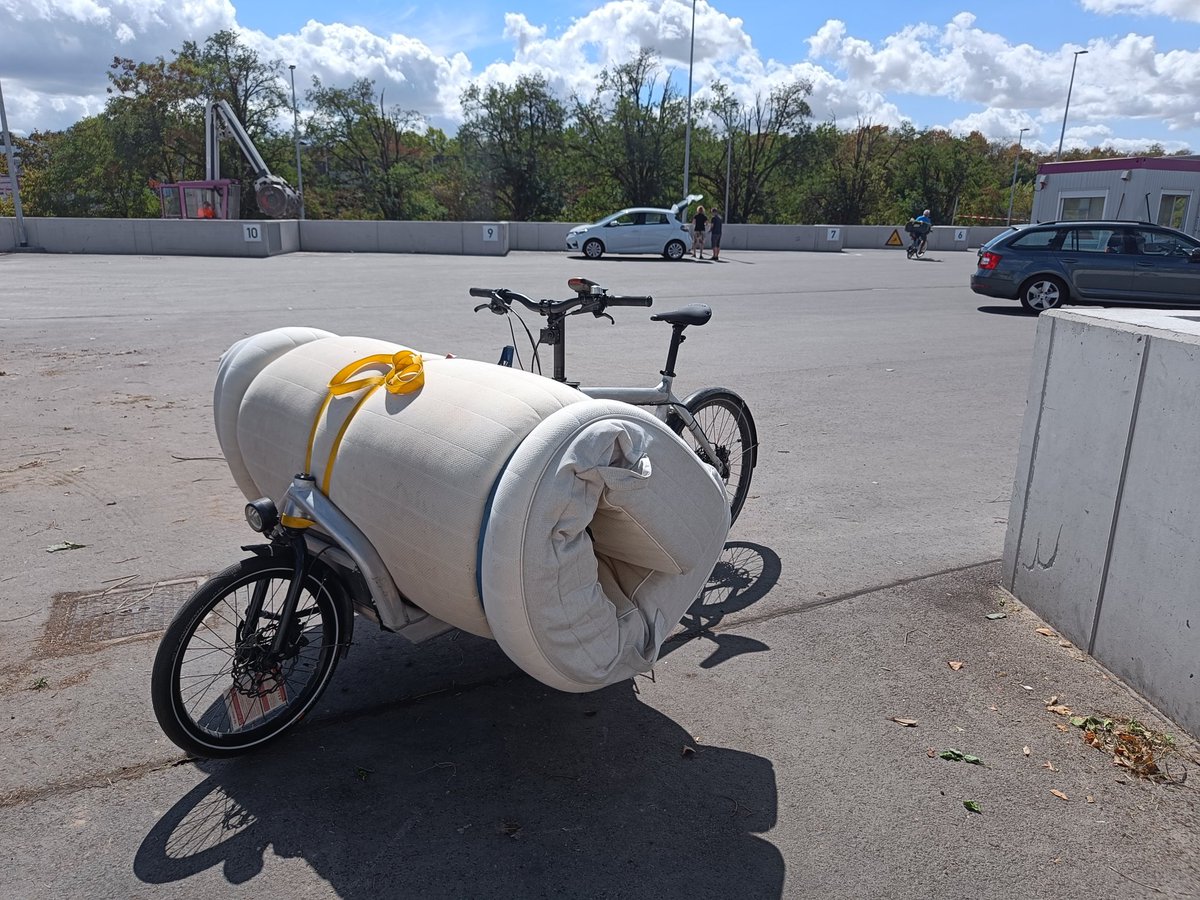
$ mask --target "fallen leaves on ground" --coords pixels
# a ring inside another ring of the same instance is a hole
[[[1052,629],[1043,627],[1035,629],[1036,633],[1044,636],[1051,637],[1057,637],[1056,632]]]
[[[1183,784],[1187,777],[1187,770],[1182,761],[1187,758],[1177,746],[1172,735],[1148,728],[1136,720],[1119,720],[1108,717],[1090,715],[1071,717],[1070,724],[1082,730],[1083,741],[1096,749],[1112,755],[1114,765],[1128,770],[1140,778],[1159,783]],[[1171,772],[1171,763],[1177,763],[1178,772]]]
[[[950,761],[960,761],[981,766],[985,764],[979,757],[965,753],[953,748],[948,748],[937,755],[942,759]]]
[[[1051,789],[1051,794],[1064,801],[1069,801],[1069,797],[1065,793],[1061,791],[1056,789]]]
[[[914,719],[899,717],[891,717],[890,720],[905,727],[917,727],[918,721]]]
[[[971,800],[965,800],[963,803],[964,807],[969,811],[974,813],[981,814],[982,810],[980,805],[977,801]]]
[[[960,661],[948,661],[948,665],[952,670],[957,671],[961,670],[964,666],[964,663]]]

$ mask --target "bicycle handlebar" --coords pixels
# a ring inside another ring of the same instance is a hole
[[[498,314],[506,314],[514,301],[544,316],[557,315],[568,315],[590,312],[600,315],[608,306],[649,307],[653,302],[652,296],[610,296],[601,289],[593,293],[580,293],[569,299],[558,301],[545,300],[535,301],[515,291],[505,288],[494,289],[473,287],[468,290],[471,297],[487,298],[490,302],[484,306],[477,307],[476,312],[486,307]]]

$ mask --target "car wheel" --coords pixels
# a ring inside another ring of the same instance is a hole
[[[678,240],[671,240],[666,246],[664,250],[664,256],[671,260],[681,260],[686,252],[686,248],[683,242]]]
[[[599,259],[603,255],[604,249],[602,242],[599,239],[593,238],[586,241],[581,249],[587,258],[594,259]]]
[[[1069,298],[1069,292],[1067,286],[1062,280],[1054,276],[1042,275],[1030,279],[1022,285],[1019,295],[1022,306],[1030,312],[1037,313],[1058,308]]]

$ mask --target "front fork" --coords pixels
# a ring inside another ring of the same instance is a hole
[[[283,528],[284,536],[292,551],[293,573],[284,602],[278,614],[278,624],[269,650],[268,659],[274,662],[282,660],[298,636],[299,623],[296,616],[300,597],[308,573],[310,557],[302,528]],[[257,633],[269,582],[261,579],[256,585],[243,622],[238,627],[238,646]]]

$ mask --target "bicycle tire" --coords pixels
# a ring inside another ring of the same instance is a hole
[[[687,409],[718,455],[717,470],[725,483],[731,514],[731,525],[736,521],[747,498],[754,468],[757,460],[757,435],[753,418],[744,400],[733,391],[723,388],[705,388],[685,399],[682,405]],[[672,413],[667,424],[688,443],[701,459],[711,464],[705,457],[701,442],[693,435],[681,416]]]
[[[278,626],[278,616],[294,574],[290,553],[244,559],[205,582],[181,608],[168,627],[158,649],[152,671],[151,690],[154,713],[165,734],[182,749],[195,757],[228,757],[248,752],[279,736],[308,712],[326,687],[335,668],[345,627],[339,610],[344,609],[341,583],[326,566],[316,563],[307,572],[297,612],[301,630],[295,651],[267,674],[253,667],[246,654],[267,643]],[[255,585],[264,585],[263,612],[253,635],[239,642],[237,636]],[[235,681],[235,660],[241,669],[239,688]]]

